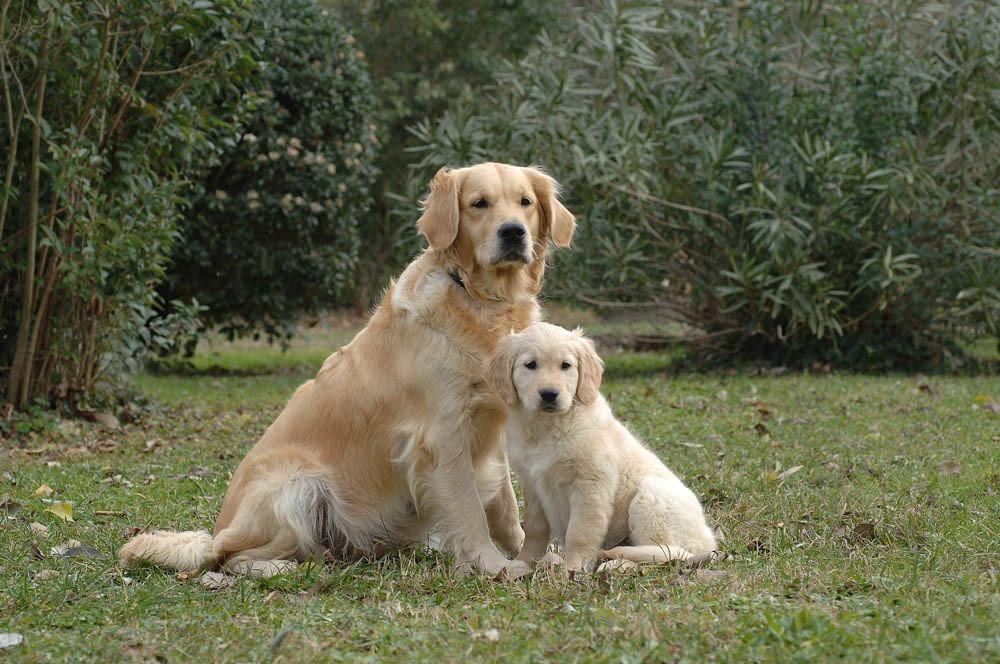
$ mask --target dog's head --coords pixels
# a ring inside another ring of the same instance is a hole
[[[487,371],[487,376],[493,387],[510,407],[519,406],[530,412],[568,412],[576,403],[590,405],[597,399],[603,374],[603,363],[591,341],[585,337],[579,329],[572,331],[547,323],[535,323],[520,333],[508,335],[499,343]]]
[[[442,259],[460,269],[466,275],[507,273],[527,267],[536,281],[540,279],[549,240],[561,247],[569,246],[575,226],[575,218],[557,199],[557,185],[551,177],[536,168],[493,163],[485,163],[465,168],[440,170],[430,184],[430,193],[423,203],[424,211],[417,223],[418,229],[428,240],[431,250],[438,252]]]

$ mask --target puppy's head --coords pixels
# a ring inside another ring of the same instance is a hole
[[[546,323],[535,323],[520,333],[507,336],[498,345],[487,372],[488,379],[500,396],[512,407],[519,406],[528,412],[549,413],[560,413],[569,411],[575,403],[590,405],[597,399],[603,373],[603,364],[591,341],[578,329],[571,332],[560,327]]]
[[[495,163],[486,163],[460,169],[440,169],[430,184],[430,193],[423,203],[424,212],[418,221],[418,229],[427,239],[432,250],[453,254],[467,271],[474,265],[483,268],[517,268],[538,263],[544,260],[546,246],[550,239],[559,246],[569,246],[575,226],[574,216],[556,199],[556,182],[538,169]]]

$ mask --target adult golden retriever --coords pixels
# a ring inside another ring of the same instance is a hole
[[[430,245],[388,288],[367,326],[347,345],[326,359],[316,377],[299,387],[281,414],[242,461],[232,477],[212,536],[206,532],[153,531],[135,536],[119,553],[123,563],[142,560],[177,569],[220,567],[239,573],[269,575],[302,561],[331,554],[375,555],[388,546],[412,544],[436,532],[442,545],[455,554],[457,565],[517,575],[528,569],[524,562],[508,560],[496,545],[515,557],[524,539],[501,437],[506,407],[484,380],[485,365],[501,337],[526,327],[540,317],[537,302],[549,241],[566,248],[576,227],[573,215],[557,200],[555,181],[540,170],[493,163],[437,172],[417,226]]]

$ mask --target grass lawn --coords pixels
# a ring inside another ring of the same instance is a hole
[[[285,354],[257,343],[218,344],[198,354],[196,375],[140,375],[136,382],[157,404],[148,415],[116,432],[86,422],[65,422],[53,432],[0,442],[0,571],[0,633],[23,634],[24,642],[0,653],[11,660],[311,661],[414,660],[744,661],[829,660],[1000,661],[1000,414],[991,409],[1000,396],[998,377],[815,375],[671,375],[662,355],[610,354],[604,391],[615,409],[704,500],[710,517],[725,532],[728,558],[694,574],[667,567],[572,580],[542,576],[505,583],[453,577],[442,555],[407,551],[380,561],[341,566],[308,566],[267,581],[240,578],[224,589],[208,589],[196,575],[177,575],[153,568],[121,571],[113,554],[136,527],[210,528],[232,471],[290,394],[350,333],[350,329],[316,329]],[[72,502],[74,522],[60,520],[35,491],[43,484],[54,490],[46,499]],[[49,549],[71,538],[90,548],[73,557],[54,557]]]

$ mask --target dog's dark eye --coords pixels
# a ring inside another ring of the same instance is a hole
[[[561,367],[562,370],[568,370],[572,365],[568,362],[562,362]]]
[[[522,197],[521,201],[520,202],[522,206],[530,206],[531,204],[531,200],[526,197]]]
[[[535,370],[537,367],[537,363],[533,360],[524,364],[525,368],[529,369],[530,370]]]
[[[483,209],[488,207],[488,203],[484,198],[480,198],[475,201],[472,205],[473,208]]]

